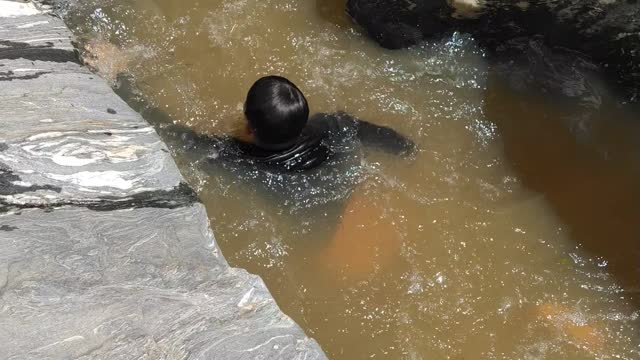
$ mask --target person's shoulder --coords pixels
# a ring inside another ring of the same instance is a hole
[[[330,125],[333,121],[332,117],[327,113],[315,113],[314,115],[310,116],[304,131],[307,134],[311,136],[317,136],[325,133],[330,129]]]
[[[331,117],[331,113],[319,112],[314,114],[309,117],[309,121],[323,120]]]
[[[337,110],[339,111],[331,112],[322,112],[316,113],[310,117],[310,120],[315,119],[327,119],[331,120],[336,119],[353,119],[354,117],[348,113],[342,110]]]
[[[325,112],[317,113],[310,117],[308,125],[312,128],[321,129],[327,132],[334,132],[346,129],[347,128],[354,123],[354,117],[347,113],[343,111],[339,111],[330,113]]]
[[[320,112],[321,113],[316,113],[309,118],[308,125],[310,128],[326,129],[330,128],[332,124],[336,122],[336,118],[334,114],[330,113]]]

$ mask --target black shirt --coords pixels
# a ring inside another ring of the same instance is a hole
[[[311,117],[299,139],[290,147],[283,150],[271,150],[228,136],[214,136],[197,133],[181,125],[170,124],[159,129],[164,138],[176,138],[171,142],[180,144],[179,149],[191,156],[206,159],[201,164],[201,168],[215,176],[229,176],[246,181],[250,185],[263,189],[266,196],[272,197],[275,202],[286,206],[293,211],[303,209],[314,208],[333,203],[341,203],[366,176],[367,166],[363,159],[363,147],[378,149],[388,153],[400,156],[408,156],[414,152],[415,146],[412,141],[392,129],[357,119],[348,114],[341,112],[331,114],[319,113]]]
[[[266,166],[275,171],[285,172],[310,170],[323,164],[332,157],[349,150],[356,143],[377,148],[397,155],[407,155],[413,152],[415,147],[413,142],[390,128],[375,125],[355,118],[345,113],[336,113],[332,114],[320,113],[310,117],[308,124],[299,138],[291,147],[283,150],[271,150],[262,148],[254,144],[231,138],[227,139],[234,145],[224,147],[227,151],[222,153],[224,159],[234,158],[243,159]]]

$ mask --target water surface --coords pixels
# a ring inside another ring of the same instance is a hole
[[[205,203],[219,244],[230,263],[262,276],[282,309],[318,340],[331,359],[639,359],[638,278],[639,194],[637,109],[622,103],[599,78],[598,72],[572,54],[548,52],[535,43],[527,44],[522,62],[495,63],[469,36],[456,33],[409,50],[389,51],[379,48],[349,23],[338,0],[198,1],[194,0],[88,1],[70,13],[70,20],[99,57],[94,63],[107,78],[122,71],[133,78],[144,99],[170,119],[204,133],[225,133],[240,128],[242,102],[248,88],[260,75],[279,74],[288,77],[304,91],[314,112],[345,110],[361,118],[392,127],[414,139],[420,149],[414,158],[405,160],[374,151],[359,151],[360,162],[339,176],[352,177],[361,185],[334,206],[319,206],[327,198],[317,197],[306,210],[284,203],[253,186],[252,174],[233,176],[212,170],[181,151],[183,143],[171,143],[181,170]],[[149,115],[148,120],[158,125],[163,120]]]

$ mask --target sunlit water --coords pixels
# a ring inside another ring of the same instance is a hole
[[[457,33],[410,50],[391,52],[378,47],[352,26],[343,14],[341,1],[285,0],[241,1],[151,0],[89,1],[69,13],[69,20],[98,57],[93,63],[107,78],[122,72],[132,77],[145,100],[175,121],[204,133],[228,132],[238,127],[244,96],[254,80],[269,73],[287,76],[305,92],[313,111],[345,110],[361,118],[393,127],[416,142],[420,151],[410,160],[372,151],[357,150],[357,161],[328,180],[317,177],[309,185],[313,196],[285,203],[256,183],[256,175],[221,172],[183,151],[179,141],[171,144],[182,171],[206,205],[218,241],[230,263],[262,276],[282,309],[318,340],[331,359],[640,359],[640,304],[633,298],[638,292],[640,193],[638,186],[636,125],[632,105],[620,105],[596,77],[585,77],[587,67],[568,54],[546,57],[533,51],[523,53],[549,76],[572,82],[571,90],[556,96],[553,87],[539,89],[526,74],[518,77],[517,65],[490,66],[489,59],[470,37]],[[360,184],[350,193],[322,193],[323,187],[346,181]],[[288,179],[275,177],[270,180],[286,187]],[[165,120],[149,116],[148,121],[157,124]]]

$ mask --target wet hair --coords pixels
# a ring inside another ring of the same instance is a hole
[[[256,145],[270,149],[282,149],[294,144],[302,132],[308,121],[309,111],[307,100],[299,89],[291,82],[285,78],[278,76],[267,76],[259,79],[253,84],[248,92],[244,107],[244,114],[255,137]]]

